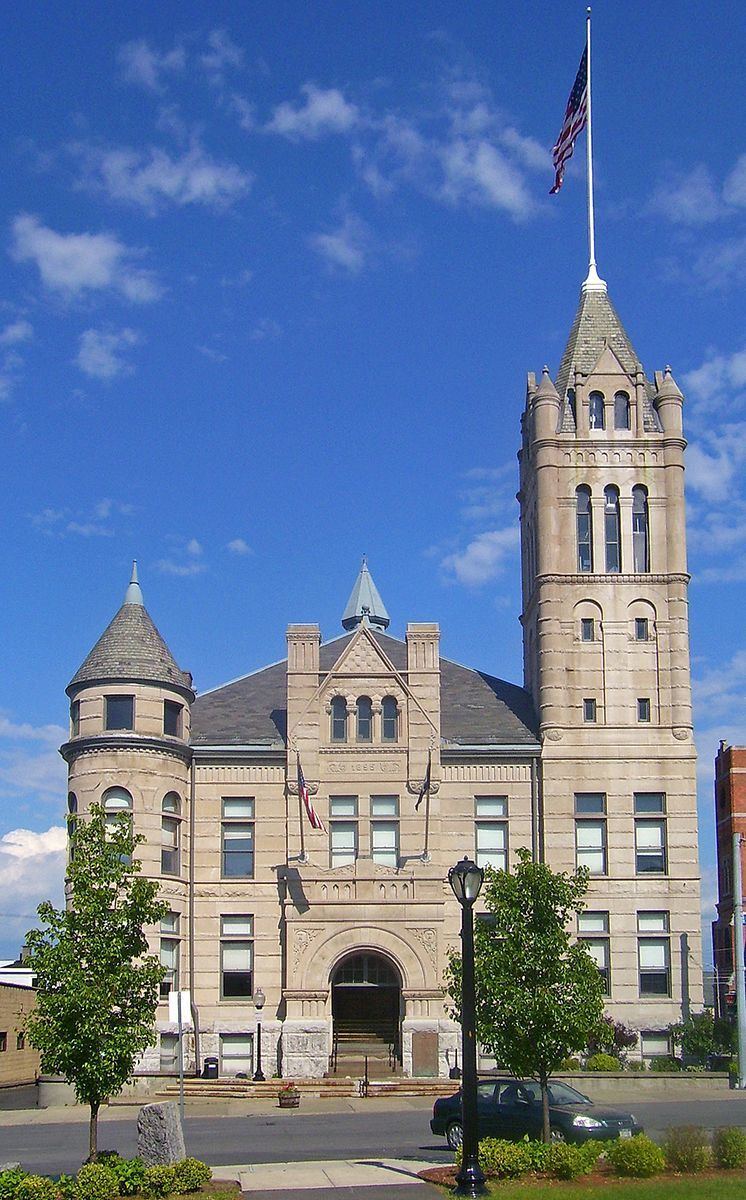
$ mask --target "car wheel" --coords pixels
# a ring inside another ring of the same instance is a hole
[[[550,1133],[551,1143],[562,1143],[566,1142],[566,1137],[564,1132],[559,1127],[551,1127]]]
[[[449,1124],[446,1131],[446,1137],[447,1143],[450,1149],[456,1151],[462,1145],[463,1137],[463,1128],[460,1122],[454,1121]]]

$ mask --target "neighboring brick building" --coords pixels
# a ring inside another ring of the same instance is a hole
[[[29,1044],[25,1034],[25,1020],[35,1004],[36,992],[32,988],[10,983],[0,983],[0,1088],[35,1082],[39,1069],[39,1054]]]
[[[727,1015],[732,1011],[735,995],[733,972],[734,968],[733,919],[734,904],[733,835],[737,833],[744,835],[741,845],[741,865],[743,889],[746,895],[746,747],[730,746],[721,741],[715,763],[715,810],[718,888],[717,917],[712,926],[713,960],[715,971],[715,1004],[718,1015]]]
[[[152,937],[169,972],[164,988],[188,985],[198,1008],[202,1055],[219,1053],[223,1073],[252,1072],[257,1018],[251,995],[263,990],[264,1070],[314,1077],[334,1067],[337,1039],[382,1040],[405,1073],[447,1072],[460,1036],[444,1004],[443,979],[449,948],[458,943],[459,909],[446,881],[447,869],[467,853],[482,865],[509,866],[521,845],[559,870],[589,869],[588,907],[574,931],[586,941],[604,979],[609,1014],[640,1029],[644,1057],[668,1050],[667,1027],[702,1002],[695,768],[690,688],[683,466],[682,396],[668,369],[647,377],[601,281],[586,281],[556,380],[529,374],[519,455],[524,657],[523,687],[496,678],[500,647],[488,645],[477,670],[441,658],[437,624],[408,624],[405,639],[390,636],[388,614],[364,565],[342,620],[346,633],[322,644],[318,625],[291,625],[287,632],[288,658],[197,697],[148,615],[134,576],[124,603],[70,683],[71,730],[62,752],[68,764],[70,818],[100,800],[111,814],[127,812],[145,839],[141,852],[145,873],[158,879],[172,911]],[[158,1012],[159,1046],[143,1060],[147,1070],[174,1069],[175,1035],[165,1002]],[[298,754],[325,831],[306,829],[304,856],[299,839]],[[431,805],[414,806],[430,761]]]

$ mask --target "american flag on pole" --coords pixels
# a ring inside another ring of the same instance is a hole
[[[431,784],[431,753],[429,753],[426,773],[421,785],[417,801],[415,805],[415,812],[419,809],[420,804],[425,796],[430,792]]]
[[[579,68],[568,100],[563,124],[553,151],[553,163],[555,170],[555,184],[550,190],[550,194],[558,193],[562,185],[566,162],[573,154],[576,139],[587,124],[587,45],[582,54]]]
[[[299,755],[297,757],[297,771],[298,793],[303,802],[312,829],[324,832],[324,826],[313,806],[310,797],[309,789],[304,776]]]

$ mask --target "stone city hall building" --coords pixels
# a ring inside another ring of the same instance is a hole
[[[441,658],[437,624],[409,623],[404,641],[388,634],[389,617],[364,563],[344,615],[344,634],[322,644],[317,624],[290,625],[286,659],[198,696],[155,627],[134,576],[119,611],[70,682],[71,736],[61,750],[69,766],[70,817],[100,800],[110,814],[128,813],[145,842],[140,849],[145,873],[158,879],[172,910],[152,938],[168,971],[158,1016],[159,1043],[141,1064],[148,1072],[175,1068],[176,1038],[165,1001],[170,987],[190,988],[197,1032],[188,1044],[192,1069],[216,1053],[222,1074],[251,1073],[255,1067],[256,993],[262,991],[263,1070],[296,1077],[359,1072],[359,1055],[378,1046],[378,1069],[425,1075],[446,1074],[460,1037],[444,1002],[443,979],[449,948],[458,945],[459,909],[446,880],[447,869],[467,853],[483,867],[509,868],[517,847],[527,847],[557,870],[590,869],[588,904],[577,925],[603,975],[609,1013],[639,1029],[644,1057],[668,1052],[666,1026],[702,1003],[694,748],[691,716],[683,475],[682,396],[668,368],[648,379],[601,281],[586,282],[558,374],[529,375],[519,457],[523,602],[524,686],[496,678],[496,647],[489,648],[481,671]],[[298,756],[323,830],[311,830],[298,797]],[[429,805],[414,806],[431,762]]]

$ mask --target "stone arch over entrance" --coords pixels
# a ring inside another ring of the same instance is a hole
[[[376,952],[392,962],[400,978],[402,988],[420,990],[436,986],[434,964],[428,959],[424,946],[413,938],[411,943],[397,932],[381,926],[346,926],[317,941],[310,942],[297,966],[302,989],[321,991],[329,988],[334,969],[351,952],[359,953]]]
[[[332,1068],[348,1074],[362,1062],[367,1062],[367,1069],[377,1075],[395,1071],[401,1063],[402,982],[401,974],[392,958],[376,950],[355,949],[344,954],[331,969],[330,980],[333,1037]]]

